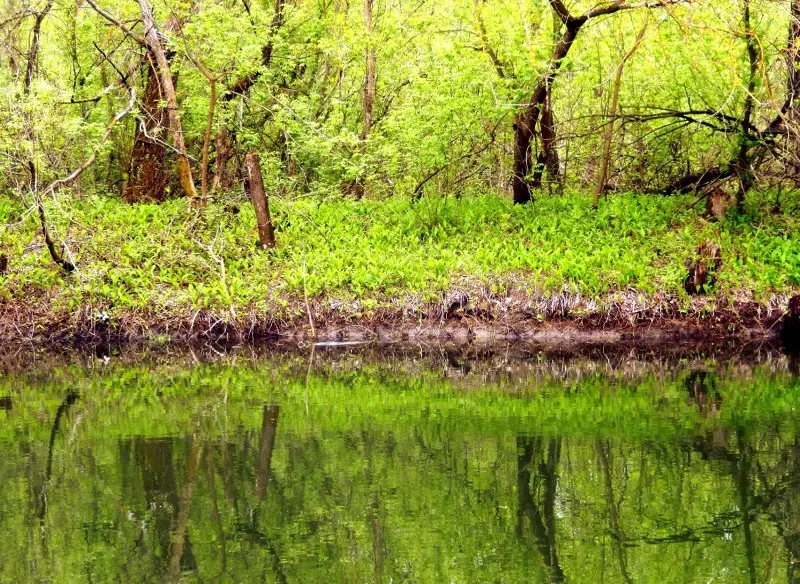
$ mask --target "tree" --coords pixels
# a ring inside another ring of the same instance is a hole
[[[512,186],[514,203],[526,203],[532,199],[532,189],[541,185],[542,167],[549,168],[555,173],[558,163],[555,146],[556,138],[552,112],[552,88],[564,61],[584,25],[590,20],[628,10],[640,8],[657,8],[680,3],[685,0],[668,0],[656,2],[628,3],[623,2],[603,3],[596,6],[579,15],[573,15],[561,0],[549,0],[550,6],[562,24],[563,32],[554,48],[546,70],[539,80],[528,103],[514,121],[514,153]],[[532,155],[533,147],[536,141],[541,142],[542,151],[537,160],[538,168],[534,167]]]

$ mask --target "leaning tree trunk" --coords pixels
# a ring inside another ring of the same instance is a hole
[[[534,142],[538,140],[542,142],[544,158],[541,159],[543,164],[557,164],[557,160],[554,156],[555,135],[549,98],[552,86],[563,61],[570,49],[581,27],[588,19],[568,19],[565,31],[554,50],[548,71],[540,80],[526,109],[518,115],[514,125],[515,135],[513,176],[512,183],[514,202],[519,204],[531,201],[534,184],[530,177],[536,178],[533,166],[532,149]],[[542,128],[537,134],[537,126]],[[549,159],[545,149],[549,152]]]
[[[151,6],[147,0],[139,0],[145,32],[145,40],[148,50],[153,61],[152,65],[154,70],[157,74],[158,84],[162,100],[166,102],[168,113],[169,130],[172,136],[173,147],[176,152],[178,175],[185,194],[191,206],[196,204],[198,198],[191,171],[190,163],[186,150],[178,107],[176,91],[169,65],[169,60],[162,44],[159,31],[156,27]]]

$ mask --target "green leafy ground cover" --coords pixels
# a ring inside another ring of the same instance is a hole
[[[48,215],[79,269],[67,277],[51,262],[41,241],[36,215],[19,203],[0,199],[0,252],[9,256],[9,271],[0,277],[0,303],[21,304],[48,301],[54,310],[76,310],[86,306],[115,312],[138,311],[173,316],[204,308],[224,315],[258,314],[291,316],[306,292],[311,300],[358,301],[364,311],[397,306],[410,295],[422,302],[437,300],[447,289],[480,284],[495,293],[557,294],[566,289],[592,299],[622,291],[634,291],[646,297],[661,295],[687,300],[682,288],[687,266],[699,243],[709,239],[721,246],[723,264],[710,295],[719,299],[743,298],[766,302],[772,294],[795,293],[800,285],[800,243],[796,205],[785,203],[781,213],[769,212],[763,201],[754,201],[752,215],[713,222],[703,218],[692,197],[612,196],[593,212],[587,195],[542,198],[532,205],[515,207],[508,199],[487,195],[411,200],[396,198],[385,201],[299,198],[291,201],[274,197],[271,202],[279,247],[271,252],[256,249],[255,219],[249,203],[219,202],[209,207],[203,219],[187,215],[185,201],[130,206],[105,198],[70,199],[69,208],[48,200]]]

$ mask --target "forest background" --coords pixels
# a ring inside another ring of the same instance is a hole
[[[800,0],[681,0],[569,2],[558,0],[275,0],[122,1],[6,0],[0,20],[0,87],[0,307],[18,321],[97,321],[98,317],[186,322],[204,310],[218,323],[306,317],[313,331],[313,314],[431,316],[464,312],[495,316],[510,303],[533,319],[598,313],[621,307],[627,317],[699,314],[751,305],[772,314],[800,286],[800,243],[797,238],[800,101]],[[262,184],[272,213],[258,223],[249,200]]]

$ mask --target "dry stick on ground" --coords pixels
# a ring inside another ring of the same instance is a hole
[[[149,50],[156,60],[156,66],[160,82],[168,105],[169,117],[169,125],[173,138],[174,146],[178,153],[178,175],[191,208],[197,204],[197,193],[191,171],[190,162],[186,150],[175,89],[167,57],[162,44],[154,21],[152,8],[147,0],[139,0],[145,31],[145,40]]]
[[[609,109],[609,120],[605,130],[604,142],[600,170],[598,177],[593,204],[594,210],[598,207],[600,197],[604,190],[608,179],[608,171],[610,163],[612,143],[622,77],[623,72],[626,61],[632,56],[640,45],[649,24],[647,19],[645,23],[638,34],[634,43],[627,53],[624,54],[616,69],[613,92]]]
[[[258,154],[254,152],[249,152],[245,158],[246,172],[245,189],[251,200],[255,210],[257,222],[259,241],[262,248],[272,248],[276,247],[276,243],[274,235],[274,231],[270,216],[268,200],[263,183]]]

